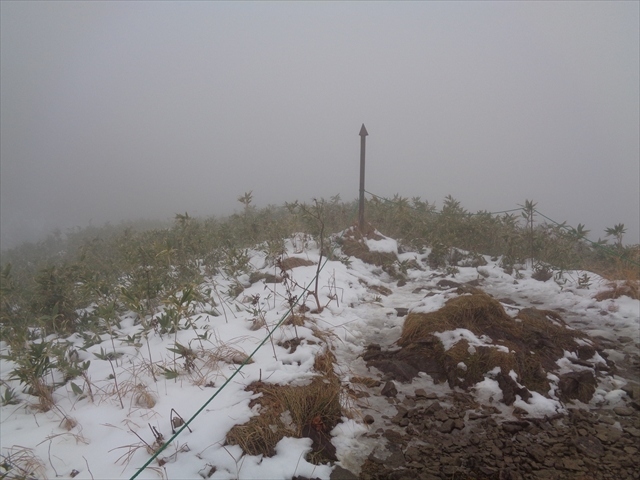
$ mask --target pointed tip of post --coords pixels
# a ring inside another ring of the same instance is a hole
[[[363,137],[368,135],[368,133],[365,127],[364,123],[363,122],[359,135]]]

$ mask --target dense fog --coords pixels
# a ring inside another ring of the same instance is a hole
[[[256,206],[337,195],[348,201],[358,196],[360,129],[363,122],[368,130],[366,189],[381,196],[419,196],[439,206],[449,193],[469,211],[515,209],[527,199],[538,202],[537,209],[555,220],[586,224],[594,240],[605,235],[604,229],[623,222],[627,229],[625,243],[639,242],[640,192],[639,2],[107,2],[1,2],[1,7],[1,104],[0,227],[2,248],[43,238],[49,231],[136,219],[166,219],[187,211],[191,216],[225,215],[241,208],[236,197],[251,190]]]

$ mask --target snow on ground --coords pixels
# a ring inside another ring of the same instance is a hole
[[[28,407],[36,399],[22,392],[23,387],[9,375],[16,365],[7,359],[0,363],[3,395],[8,386],[18,393],[22,403],[5,405],[0,408],[2,431],[1,449],[4,456],[23,450],[41,462],[40,476],[84,479],[145,478],[254,478],[289,479],[296,475],[328,479],[333,466],[312,464],[304,460],[312,445],[309,439],[282,438],[272,458],[244,455],[238,446],[225,445],[225,436],[234,425],[245,423],[260,410],[248,406],[255,395],[244,388],[257,380],[278,384],[305,384],[316,374],[313,368],[315,355],[323,351],[327,334],[337,360],[336,372],[345,384],[355,375],[371,375],[360,355],[368,344],[376,343],[387,349],[399,338],[404,318],[397,316],[396,306],[426,312],[438,310],[455,292],[435,287],[446,274],[426,267],[426,255],[400,253],[400,260],[417,260],[423,269],[409,269],[406,285],[397,288],[395,280],[379,268],[352,257],[349,266],[337,261],[327,261],[319,275],[319,302],[325,307],[321,313],[308,313],[305,326],[284,325],[274,330],[273,341],[263,341],[270,330],[286,315],[289,307],[283,284],[250,283],[247,275],[239,279],[247,287],[235,300],[224,295],[233,281],[221,274],[207,280],[211,298],[180,319],[181,328],[176,334],[144,329],[130,312],[122,317],[113,341],[105,335],[90,346],[80,334],[66,339],[77,354],[79,362],[91,361],[85,378],[78,378],[54,391],[55,408],[43,413]],[[606,286],[604,280],[587,272],[592,279],[590,289],[579,288],[578,279],[584,272],[566,272],[561,280],[542,282],[532,279],[530,269],[519,270],[517,278],[507,274],[487,256],[488,265],[479,268],[459,267],[454,279],[457,283],[480,279],[482,289],[496,298],[513,300],[504,307],[511,316],[526,306],[562,310],[566,322],[592,335],[614,340],[623,336],[633,339],[625,348],[638,349],[640,303],[627,297],[599,302],[592,297]],[[356,472],[378,440],[362,437],[368,430],[357,411],[331,431],[341,465]],[[171,418],[191,419],[202,407],[202,411],[171,443],[148,468],[138,471],[151,456],[142,440],[153,447],[160,434],[165,441],[172,437]],[[528,403],[518,398],[514,405],[534,415],[548,415],[563,408],[551,389],[549,399],[534,392]],[[600,383],[593,401],[603,405],[619,403],[626,379],[613,376]],[[478,399],[495,405],[503,394],[490,374],[473,388]],[[491,344],[491,339],[458,330],[437,333],[448,346],[465,337],[473,345]],[[448,386],[435,384],[427,374],[421,374],[411,385],[397,385],[401,392],[420,388],[443,395]],[[289,272],[298,286],[312,284],[318,266],[298,267]],[[296,236],[288,244],[288,254],[319,262],[318,250],[302,248]],[[366,241],[371,250],[398,253],[397,241],[388,238]],[[252,266],[266,273],[277,273],[260,251],[252,251]],[[352,407],[378,409],[389,407],[385,399],[371,397]],[[173,350],[179,343],[197,353],[191,364]],[[303,340],[294,352],[278,345],[297,336]],[[394,292],[383,297],[369,286],[384,285]],[[302,302],[311,309],[318,308],[312,296],[302,296]],[[267,324],[254,329],[256,318],[262,318]],[[240,365],[253,352],[253,362]],[[164,311],[160,307],[154,318],[161,319]],[[296,287],[294,295],[302,295],[302,288]],[[566,368],[577,367],[567,360]],[[1,354],[8,354],[4,343]]]

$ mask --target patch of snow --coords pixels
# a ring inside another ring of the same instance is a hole
[[[458,328],[454,330],[434,333],[434,335],[440,339],[443,344],[445,351],[451,348],[461,340],[466,340],[470,346],[478,347],[479,346],[487,346],[492,347],[504,352],[509,353],[509,349],[507,347],[500,345],[492,345],[492,339],[486,335],[477,336],[468,329]]]
[[[370,239],[366,239],[366,244],[370,251],[384,253],[389,253],[398,254],[398,245],[396,240],[386,237],[379,240]]]

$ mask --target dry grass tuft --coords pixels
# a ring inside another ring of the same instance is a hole
[[[459,328],[465,328],[478,335],[487,334],[491,336],[488,330],[498,329],[507,331],[515,328],[513,319],[507,315],[500,303],[485,294],[475,294],[456,297],[446,302],[445,306],[437,311],[428,313],[409,313],[404,324],[401,337],[397,343],[403,346],[425,337],[435,332],[442,332]]]
[[[382,267],[386,267],[390,266],[397,261],[397,255],[390,252],[379,252],[371,251],[365,242],[365,239],[381,240],[383,237],[375,233],[375,230],[368,224],[365,231],[361,232],[356,228],[350,230],[340,241],[343,253],[348,256],[353,256],[367,263]]]
[[[227,443],[240,446],[246,454],[272,456],[275,452],[275,446],[285,436],[301,437],[306,436],[313,439],[313,449],[310,455],[310,461],[321,462],[335,458],[335,450],[330,441],[329,433],[343,416],[340,400],[341,392],[341,384],[333,370],[334,354],[328,350],[316,356],[314,367],[320,373],[306,386],[276,385],[257,381],[246,388],[262,395],[253,400],[251,406],[260,404],[260,414],[244,424],[234,426],[227,435]]]
[[[153,408],[156,404],[156,400],[154,396],[150,393],[146,385],[140,384],[135,387],[134,400],[136,405],[142,408],[149,409]]]
[[[306,318],[304,314],[305,313],[296,313],[292,311],[283,322],[283,325],[285,325],[304,326]]]
[[[284,259],[280,263],[280,268],[283,270],[290,270],[302,266],[310,266],[315,265],[315,262],[307,259],[296,257],[289,257]]]
[[[249,328],[250,330],[255,331],[259,330],[262,328],[266,327],[266,322],[264,318],[260,316],[259,317],[255,317],[251,320],[252,322],[251,326]]]
[[[327,348],[324,352],[315,356],[314,363],[314,369],[321,374],[327,379],[331,379],[333,381],[337,381],[334,371],[334,365],[336,361],[335,355]]]
[[[224,362],[238,365],[244,363],[247,359],[248,355],[239,349],[226,345],[221,345],[211,350],[205,352],[206,358],[205,365],[212,368],[215,368],[219,362]],[[253,359],[248,359],[247,364],[253,363]]]
[[[46,467],[43,461],[33,453],[32,449],[25,447],[15,445],[7,448],[7,454],[0,454],[1,465],[4,471],[0,478],[5,479],[46,479]]]
[[[499,366],[504,374],[512,370],[518,374],[519,382],[530,389],[545,394],[550,387],[545,373],[556,368],[556,360],[562,357],[565,350],[578,351],[579,347],[574,338],[586,337],[581,331],[567,329],[561,317],[557,312],[532,308],[522,309],[515,320],[508,316],[499,302],[484,293],[457,297],[450,300],[438,311],[427,313],[410,313],[405,322],[399,344],[405,348],[403,358],[428,354],[441,366],[450,384],[466,388],[482,380],[485,373]],[[434,333],[452,330],[463,327],[478,336],[487,335],[497,344],[508,348],[509,352],[490,346],[470,348],[466,340],[461,340],[446,352]],[[458,367],[459,362],[466,364],[466,370]],[[425,348],[431,352],[425,354]]]
[[[449,384],[459,386],[465,389],[483,380],[486,372],[490,371],[496,367],[500,367],[502,372],[508,372],[512,370],[516,370],[516,362],[514,356],[508,353],[492,347],[475,347],[475,353],[469,353],[469,345],[466,340],[462,340],[443,353],[442,359],[445,369],[448,374],[448,378]],[[464,363],[466,369],[458,367],[460,362]]]
[[[65,430],[69,431],[76,427],[78,423],[73,417],[70,417],[65,415],[61,421],[60,423],[60,427],[65,429]]]
[[[249,385],[247,389],[263,395],[254,401],[253,404],[260,404],[260,415],[253,417],[248,423],[234,426],[227,435],[227,443],[234,445],[239,445],[246,454],[270,456],[274,455],[277,443],[285,436],[302,437],[306,430],[313,429],[326,436],[341,418],[340,395],[340,384],[321,377],[315,377],[310,384],[304,386],[274,385],[258,382]]]
[[[640,264],[640,245],[625,248],[625,258],[616,258],[615,260],[604,263],[596,263],[588,265],[584,268],[598,274],[609,281],[607,285],[607,290],[598,293],[594,298],[599,301],[618,298],[624,295],[636,300],[640,299],[640,269],[637,264]]]
[[[601,291],[593,297],[598,301],[601,301],[609,299],[615,299],[625,295],[636,300],[640,299],[640,282],[637,280],[627,280],[623,281],[612,281],[607,284],[607,290]]]
[[[378,380],[368,377],[363,377],[355,376],[350,379],[351,383],[356,384],[360,384],[365,386],[369,388],[377,387],[381,385],[383,383],[379,380]]]
[[[381,252],[371,251],[365,243],[352,238],[347,238],[343,240],[342,249],[343,253],[348,256],[353,256],[361,260],[366,263],[378,266],[387,266],[392,264],[397,260],[397,256],[395,254],[388,252]]]
[[[52,387],[48,386],[42,378],[35,378],[29,385],[28,392],[32,395],[36,396],[39,401],[35,404],[31,404],[30,407],[39,412],[47,412],[55,406],[55,402],[53,396],[53,391]]]

